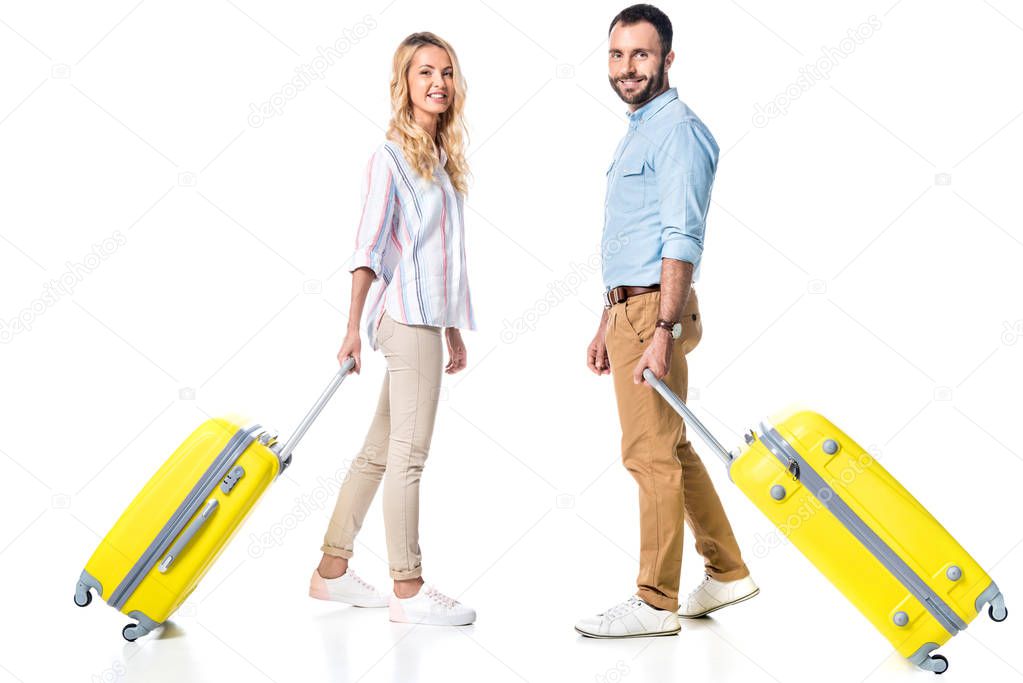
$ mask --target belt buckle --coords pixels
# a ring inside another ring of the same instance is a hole
[[[619,288],[615,287],[617,288],[612,288],[604,292],[603,296],[606,308],[609,308],[616,304],[620,302],[616,294]]]

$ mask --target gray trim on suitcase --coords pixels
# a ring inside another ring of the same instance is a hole
[[[997,612],[1003,616],[1001,618],[995,617],[998,621],[1005,618],[1006,612],[1004,598],[996,584],[993,581],[976,599],[975,604],[975,608],[978,613],[981,611],[985,603],[990,603],[993,613]]]
[[[808,489],[881,563],[935,618],[950,634],[955,635],[961,630],[965,630],[967,625],[914,570],[864,522],[788,441],[777,432],[766,420],[760,423],[761,431],[760,439],[787,469],[794,462],[798,467],[794,474]]]
[[[88,595],[90,588],[95,589],[98,596],[102,597],[103,592],[102,583],[86,571],[82,570],[76,589],[75,602],[79,605],[85,605],[88,599]]]
[[[241,429],[234,435],[188,494],[141,556],[110,595],[107,601],[111,606],[120,609],[168,548],[176,536],[183,530],[202,504],[209,496],[237,459],[246,449],[260,428],[259,424]]]
[[[922,645],[911,655],[906,659],[911,663],[924,670],[931,671],[938,674],[943,673],[948,667],[948,663],[943,657],[939,656],[933,657],[929,654],[940,646],[932,642],[927,642]]]
[[[215,498],[210,498],[198,515],[181,534],[171,547],[158,566],[159,573],[166,573],[171,565],[184,550],[194,537],[210,518],[219,506],[219,501]]]
[[[150,618],[142,612],[138,610],[132,610],[127,616],[138,621],[138,624],[130,624],[123,629],[122,633],[127,640],[132,641],[151,632],[163,624],[161,622],[157,622]]]

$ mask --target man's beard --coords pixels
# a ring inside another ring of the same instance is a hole
[[[653,94],[661,92],[665,77],[662,63],[652,75],[646,78],[646,86],[637,90],[630,95],[625,95],[620,88],[618,81],[618,77],[609,77],[609,81],[612,87],[621,100],[628,104],[633,105],[642,104],[649,100]],[[626,77],[634,76],[638,74],[633,73],[623,75]]]

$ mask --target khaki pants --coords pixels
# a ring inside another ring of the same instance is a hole
[[[359,456],[352,465],[340,491],[321,551],[326,554],[344,558],[352,558],[355,539],[382,478],[384,482],[383,505],[389,565],[392,578],[399,580],[419,577],[422,573],[418,526],[419,512],[419,483],[432,438],[443,369],[442,341],[440,327],[407,325],[394,321],[385,312],[376,337],[388,365],[374,418]]]
[[[651,387],[633,382],[633,372],[636,364],[650,343],[659,316],[660,292],[650,292],[633,297],[610,308],[605,338],[615,389],[622,432],[622,457],[624,465],[639,485],[640,526],[640,567],[637,582],[639,598],[659,609],[677,610],[682,555],[683,519],[687,521],[695,537],[697,551],[703,556],[706,573],[717,580],[728,581],[746,577],[748,573],[728,520],[706,469],[687,438],[684,421]],[[681,338],[674,342],[669,373],[663,380],[683,401],[687,398],[688,376],[686,356],[700,341],[702,329],[696,292],[692,289],[683,314]]]

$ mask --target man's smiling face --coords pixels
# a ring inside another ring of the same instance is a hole
[[[610,84],[621,99],[635,109],[664,90],[667,82],[667,70],[673,59],[675,53],[669,52],[666,58],[662,54],[662,48],[656,28],[646,20],[628,25],[616,24],[609,37],[608,67]]]

